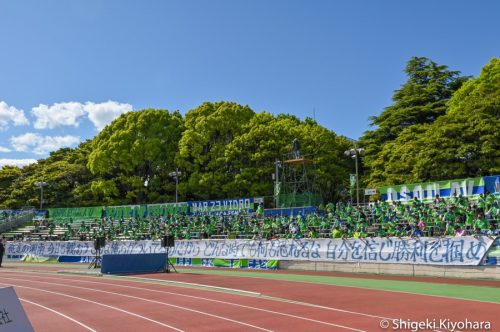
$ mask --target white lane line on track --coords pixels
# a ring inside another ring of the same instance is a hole
[[[172,292],[155,290],[139,287],[120,285],[109,283],[98,282],[83,280],[77,280],[65,278],[49,277],[44,275],[43,278],[53,279],[58,280],[64,280],[76,282],[84,282],[96,284],[100,284],[110,286],[115,286],[139,290],[144,291],[149,291],[158,293],[174,295],[196,299],[200,300],[204,300],[212,302],[225,304],[259,311],[280,315],[327,325],[355,331],[364,331],[357,329],[337,324],[313,319],[301,316],[260,308],[220,300],[216,300],[208,298]],[[375,316],[366,314],[351,312],[345,310],[332,308],[334,309],[331,310],[349,313],[353,313],[357,314],[364,315],[374,318],[384,318],[384,317]],[[71,286],[74,287],[79,287],[77,286]],[[392,319],[390,318],[385,318],[386,319]]]
[[[267,309],[258,308],[241,304],[197,296],[173,292],[166,291],[154,290],[147,288],[124,285],[84,280],[75,280],[78,282],[83,282],[106,285],[112,285],[114,286],[148,291],[180,296],[185,297],[209,301],[219,303],[226,304],[243,307],[257,310],[264,311]],[[276,301],[288,303],[305,306],[314,307],[327,310],[334,311],[356,315],[364,316],[376,319],[385,319],[392,320],[395,318],[392,318],[353,311],[332,307],[330,307],[303,302],[291,300],[268,296],[261,295],[259,298],[271,301]],[[42,277],[46,278],[58,280],[71,280],[67,278],[47,277],[45,275]],[[133,278],[136,279],[141,279],[147,281],[151,280],[148,278]],[[157,283],[153,283],[156,285],[162,286],[164,285]]]
[[[171,284],[175,285],[186,286],[193,288],[199,287],[197,288],[213,289],[220,290],[232,293],[242,293],[247,294],[253,296],[260,296],[262,293],[256,292],[243,290],[223,287],[216,286],[210,285],[205,285],[196,283],[192,283],[175,281],[158,279],[150,278],[146,278],[127,276],[115,276],[113,277],[128,279],[134,279],[143,280],[145,279],[153,281]]]
[[[40,307],[46,310],[50,311],[67,319],[79,325],[88,330],[93,332],[97,332],[97,331],[86,325],[77,320],[62,313],[58,311],[40,304],[38,303],[33,302],[23,298],[19,298],[21,301],[26,302],[33,305]]]
[[[94,288],[82,287],[64,284],[65,287],[77,288],[78,289],[90,290],[94,292],[99,292],[108,294],[121,296],[134,299],[140,300],[163,305],[201,314],[228,321],[241,325],[268,332],[272,332],[273,331],[261,327],[250,324],[224,317],[197,310],[180,306],[175,305],[162,302],[139,297],[118,293],[96,289]],[[61,284],[54,283],[42,281],[31,280],[27,279],[11,278],[4,277],[0,277],[0,278],[26,281],[41,283],[52,285],[61,286]],[[87,301],[94,302],[89,300]]]
[[[82,298],[62,293],[45,290],[36,288],[19,285],[8,283],[0,283],[5,285],[28,289],[44,292],[48,293],[67,297],[95,304],[109,308],[140,318],[154,323],[171,329],[176,331],[183,332],[185,331],[174,327],[146,317],[115,307],[101,303]],[[7,279],[12,279],[10,278],[4,278]]]
[[[101,282],[84,280],[74,280],[73,274],[70,278],[52,277],[48,277],[47,275],[52,275],[55,273],[49,273],[43,275],[44,278],[59,280],[67,280],[97,284],[107,285],[142,290],[185,297],[212,302],[236,306],[259,311],[270,312],[269,310],[245,305],[241,304],[197,296],[173,292],[156,290],[140,287],[138,287]],[[356,315],[364,316],[376,319],[385,319],[391,321],[398,320],[398,319],[359,312],[309,303],[262,295],[259,298],[271,301],[276,301],[295,304],[297,305],[313,307],[326,310],[346,313]],[[159,279],[144,278],[138,277],[130,278],[137,281],[155,281],[154,285],[162,286],[166,284],[168,286],[169,282],[162,282],[165,280]],[[116,276],[110,276],[106,275],[99,277],[88,275],[84,275],[85,279],[91,278],[94,279],[100,279],[105,278],[123,280],[127,281],[128,277]],[[434,332],[444,332],[435,328]],[[302,316],[294,316],[295,318],[302,319]],[[284,313],[277,313],[279,314],[288,315]],[[453,332],[462,332],[457,330],[456,330]],[[203,284],[195,284],[199,286]],[[190,283],[184,283],[188,285]],[[447,331],[453,331],[448,329]]]
[[[391,321],[400,320],[398,319],[392,318],[348,310],[332,307],[325,306],[304,302],[281,298],[263,295],[261,294],[258,298],[267,300],[287,303],[311,307],[333,311],[346,313],[355,315],[359,315],[377,319],[385,319]],[[205,300],[215,302],[233,305],[262,311],[266,311],[268,310],[225,301],[217,300],[195,296],[172,292],[155,290],[138,287],[111,284],[120,287],[129,287],[143,290],[145,289],[149,291],[182,296]],[[132,278],[119,276],[112,276],[112,278],[125,279],[134,279],[147,281],[151,280],[157,282],[156,285],[169,284],[169,281],[161,283],[163,279],[158,279],[135,277]],[[79,280],[77,281],[101,284],[110,284],[106,283],[87,281]],[[449,329],[444,331],[459,332],[463,332],[459,330],[451,330]],[[445,332],[436,329],[432,332]],[[103,277],[109,277],[111,276],[103,275]],[[92,278],[97,278],[93,276],[88,276]],[[60,279],[54,277],[50,279]],[[198,286],[203,284],[194,284]],[[422,294],[414,294],[418,296]],[[498,304],[493,302],[487,302],[491,303]],[[407,294],[413,294],[412,292]],[[60,278],[62,280],[66,279]],[[212,287],[210,286],[206,288]]]
[[[32,270],[28,271],[24,270],[4,270],[4,272],[13,273],[11,274],[18,273],[24,275],[33,275],[46,278],[60,280],[70,280],[75,281],[74,278],[80,277],[96,279],[110,278],[111,280],[116,279],[137,279],[137,282],[143,281],[156,281],[150,284],[162,286],[168,286],[169,282],[168,280],[136,277],[131,278],[118,276],[102,275],[98,277],[93,275],[74,273],[76,274],[62,274],[68,276],[63,278],[52,277],[48,277],[48,275],[62,275],[55,271],[38,271]],[[75,280],[78,282],[84,282],[130,288],[175,295],[231,305],[262,311],[270,312],[265,309],[257,308],[240,304],[207,298],[173,292],[154,290],[146,288],[91,281],[83,280]],[[327,310],[349,313],[375,318],[386,319],[392,321],[398,319],[368,314],[331,307],[324,306],[303,302],[279,298],[262,295],[258,298],[274,301],[287,302],[299,305],[314,307]],[[431,297],[444,298],[451,300],[462,300],[459,298],[454,298],[414,293],[394,291],[388,291],[393,292],[402,293],[412,295],[422,295]],[[479,301],[475,301],[492,304],[499,304],[495,302]],[[445,329],[445,331],[458,332],[462,332],[458,330]],[[435,328],[434,332],[444,332]],[[277,314],[287,315],[288,314],[278,312]],[[296,316],[295,318],[301,319],[304,317]],[[185,287],[189,289],[198,289],[194,287],[193,288]],[[351,286],[347,286],[345,287],[358,288]],[[194,284],[197,285],[203,286],[203,284]],[[212,288],[209,284],[208,289]],[[188,285],[191,283],[183,283]],[[373,290],[373,289],[366,288],[366,289]],[[244,293],[245,291],[237,293]]]

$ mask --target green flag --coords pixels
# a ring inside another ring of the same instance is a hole
[[[277,182],[275,183],[274,192],[274,196],[279,196],[280,192],[281,182]]]
[[[350,174],[350,184],[351,188],[354,188],[356,184],[356,174]]]

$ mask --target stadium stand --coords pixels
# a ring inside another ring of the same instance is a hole
[[[480,234],[494,236],[498,235],[498,224],[500,217],[500,196],[491,194],[471,199],[466,197],[456,196],[446,200],[438,197],[432,202],[423,202],[415,199],[405,203],[376,202],[357,207],[347,203],[327,204],[324,209],[311,214],[283,215],[264,215],[260,213],[251,214],[191,216],[184,210],[159,208],[160,205],[140,206],[95,207],[56,209],[49,209],[49,218],[36,218],[32,225],[4,234],[7,239],[32,240],[93,240],[98,237],[105,237],[109,240],[136,240],[159,239],[165,234],[171,234],[180,239],[228,238],[233,239],[316,238],[382,237],[391,236],[459,236]]]

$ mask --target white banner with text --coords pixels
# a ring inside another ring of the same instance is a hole
[[[313,261],[347,262],[397,263],[416,264],[451,265],[478,265],[494,242],[494,238],[484,236],[468,237],[419,238],[401,238],[393,237],[389,238],[319,239],[280,239],[267,241],[251,240],[177,240],[174,247],[169,249],[169,256],[176,258],[213,258],[236,259],[290,260]],[[46,256],[95,256],[94,242],[89,241],[83,242],[77,241],[61,242],[8,242],[6,246],[6,255],[16,256],[21,255]],[[112,254],[134,254],[157,253],[165,252],[165,248],[161,247],[160,241],[110,241],[101,251],[101,255]]]

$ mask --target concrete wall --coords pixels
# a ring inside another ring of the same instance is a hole
[[[342,263],[320,262],[296,261],[279,261],[279,269],[290,270],[315,271],[334,272],[341,272],[379,274],[413,276],[443,277],[454,278],[479,279],[493,279],[500,280],[500,266],[449,266],[427,265],[396,264],[376,263]]]

